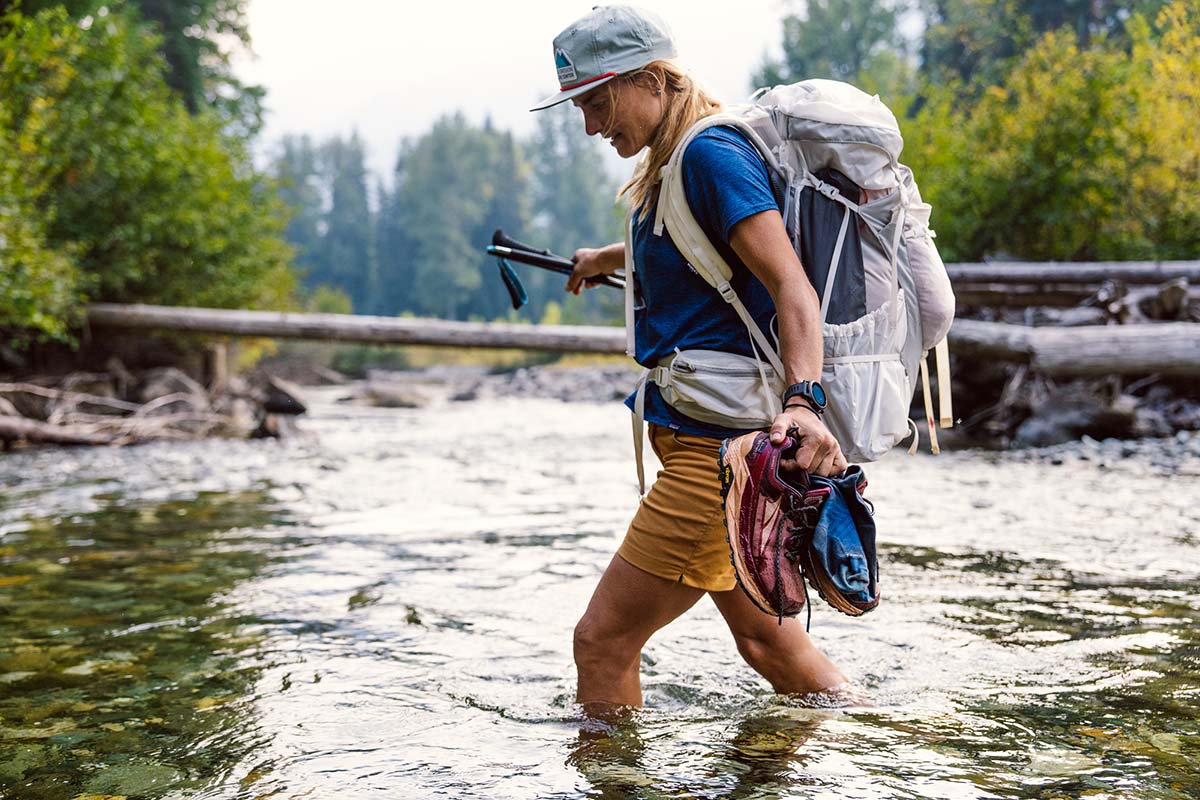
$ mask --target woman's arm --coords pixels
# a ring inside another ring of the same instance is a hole
[[[603,275],[610,275],[624,267],[624,242],[618,242],[599,248],[582,248],[575,251],[572,258],[575,263],[574,269],[566,284],[566,291],[579,295],[584,287],[598,285],[588,279]]]
[[[777,210],[767,210],[749,216],[735,224],[730,232],[730,244],[741,260],[764,285],[773,299],[778,317],[781,358],[785,368],[785,386],[807,380],[820,380],[823,356],[819,300],[787,236],[781,216]],[[773,442],[781,442],[789,428],[798,428],[802,443],[794,458],[784,461],[784,467],[799,467],[819,475],[833,475],[844,469],[847,464],[838,444],[819,416],[806,407],[786,408],[773,422],[770,435]]]

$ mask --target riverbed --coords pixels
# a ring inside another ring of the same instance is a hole
[[[822,605],[812,613],[812,635],[862,690],[859,704],[839,706],[775,695],[740,659],[714,607],[706,600],[650,641],[642,659],[646,708],[616,722],[588,720],[574,703],[570,632],[638,503],[627,414],[620,404],[492,397],[405,410],[337,405],[341,388],[316,392],[295,439],[151,444],[123,449],[34,450],[0,455],[0,796],[7,799],[340,797],[469,798],[1198,798],[1200,787],[1200,438],[1138,443],[1090,443],[1016,454],[969,451],[910,457],[899,450],[867,468],[880,536],[882,605],[867,617],[851,620]]]

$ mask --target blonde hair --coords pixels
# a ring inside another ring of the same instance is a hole
[[[661,170],[688,129],[699,120],[723,110],[722,103],[709,94],[702,86],[674,61],[659,60],[633,72],[622,75],[608,83],[610,115],[615,115],[620,83],[638,85],[662,91],[665,97],[664,115],[648,144],[648,149],[639,161],[630,179],[618,192],[618,198],[626,196],[634,209],[648,207],[657,196],[657,186]]]

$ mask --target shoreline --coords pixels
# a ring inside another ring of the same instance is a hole
[[[40,443],[121,445],[160,439],[281,437],[289,434],[305,411],[305,386],[343,386],[339,402],[388,408],[419,408],[438,402],[458,403],[504,398],[537,398],[573,402],[621,402],[633,389],[641,370],[631,362],[579,365],[554,363],[505,369],[479,365],[437,365],[418,369],[370,370],[360,380],[300,358],[267,359],[251,370],[206,387],[172,366],[131,372],[114,360],[106,372],[25,377],[0,385],[0,437],[6,449]],[[1152,376],[1113,391],[1109,381],[1050,382],[1036,375],[1019,375],[1022,398],[1005,405],[996,401],[996,381],[974,385],[955,379],[956,427],[938,431],[940,445],[947,450],[976,449],[1039,453],[1052,460],[1058,447],[1071,459],[1080,453],[1111,459],[1145,448],[1181,449],[1179,457],[1200,456],[1191,446],[1200,441],[1200,400]],[[93,440],[19,435],[16,420],[56,426],[62,433],[102,433]],[[1004,376],[1003,393],[1018,396],[1012,376]],[[921,422],[924,413],[915,399],[909,415]],[[922,424],[922,451],[928,451],[928,436]],[[52,396],[31,402],[30,391]]]

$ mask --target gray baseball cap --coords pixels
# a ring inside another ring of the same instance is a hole
[[[554,57],[561,91],[534,106],[531,111],[541,110],[569,100],[625,73],[639,69],[654,61],[676,57],[675,44],[669,28],[656,14],[626,5],[597,6],[553,39]]]

